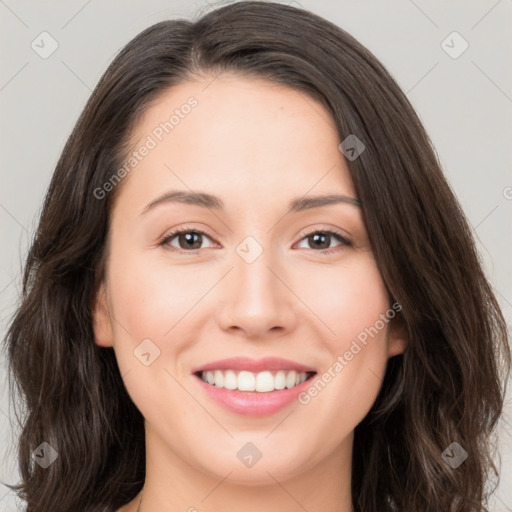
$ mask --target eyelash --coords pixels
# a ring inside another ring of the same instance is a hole
[[[202,235],[212,240],[212,238],[208,234],[201,230],[193,228],[183,228],[175,230],[168,234],[159,242],[158,246],[168,246],[168,250],[187,253],[195,254],[201,249],[194,249],[190,250],[178,249],[169,245],[169,242],[178,235],[188,233],[193,233]],[[304,234],[299,241],[300,242],[309,236],[318,233],[334,236],[343,246],[350,247],[353,245],[351,241],[339,232],[331,230],[321,230],[315,229]],[[340,246],[332,248],[319,250],[311,249],[312,251],[324,254],[330,254],[336,251]]]

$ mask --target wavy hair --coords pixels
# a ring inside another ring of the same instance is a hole
[[[166,20],[144,29],[119,52],[97,84],[62,151],[47,192],[37,229],[25,263],[21,301],[10,323],[5,343],[9,366],[9,382],[21,431],[16,453],[22,482],[10,486],[26,504],[26,512],[112,512],[133,499],[142,488],[145,474],[144,420],[125,389],[112,348],[99,347],[94,341],[91,310],[103,269],[110,211],[119,186],[100,200],[93,193],[113,176],[126,158],[131,134],[140,116],[169,88],[200,75],[234,72],[288,86],[322,103],[332,115],[341,140],[354,133],[367,147],[358,158],[347,163],[361,206],[376,261],[390,296],[402,305],[401,317],[410,342],[406,352],[390,359],[382,387],[369,413],[355,429],[352,486],[354,512],[486,512],[489,494],[485,486],[491,471],[495,474],[492,436],[501,414],[511,358],[506,325],[496,297],[482,269],[470,227],[444,175],[431,142],[411,104],[387,70],[365,47],[338,26],[304,9],[269,2],[241,1],[201,15],[195,20]],[[44,440],[58,452],[57,461],[45,469],[35,463],[31,454]],[[455,441],[469,453],[465,462],[453,469],[441,455]]]

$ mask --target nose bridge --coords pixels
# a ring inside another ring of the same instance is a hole
[[[275,265],[275,259],[269,246],[264,248],[262,244],[252,236],[248,236],[236,247],[236,258],[234,258],[234,274],[233,278],[236,282],[237,294],[239,300],[245,303],[244,307],[248,307],[256,313],[259,310],[274,308],[278,307],[278,302],[277,297],[281,295],[281,291],[277,285],[275,274],[268,269]]]
[[[275,253],[268,245],[270,237],[265,238],[266,242],[257,240],[254,236],[247,236],[235,249],[232,261],[233,270],[229,275],[227,286],[224,290],[225,294],[222,301],[223,305],[221,316],[224,328],[237,326],[251,335],[261,335],[265,332],[276,327],[289,328],[293,319],[293,312],[290,306],[291,294],[277,276],[283,279],[281,267],[276,260]]]

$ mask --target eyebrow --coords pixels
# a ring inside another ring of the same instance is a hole
[[[219,211],[224,209],[224,203],[219,197],[206,193],[198,192],[172,191],[163,194],[152,201],[142,210],[141,214],[144,214],[159,205],[170,203],[179,203],[197,206]],[[357,199],[343,195],[335,194],[314,196],[297,198],[291,201],[289,205],[289,211],[296,212],[316,208],[328,205],[342,203],[351,205],[361,208],[361,202]]]

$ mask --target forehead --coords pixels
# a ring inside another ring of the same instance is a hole
[[[300,91],[264,80],[227,74],[216,77],[208,76],[181,83],[163,92],[149,107],[136,125],[131,138],[132,146],[136,151],[144,146],[150,148],[130,172],[126,185],[128,194],[151,196],[169,189],[210,191],[228,197],[251,198],[257,201],[282,200],[307,194],[341,193],[355,197],[352,181],[344,158],[338,147],[340,142],[334,121],[328,111],[314,99]]]

